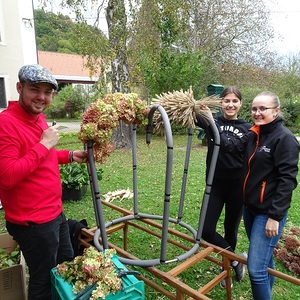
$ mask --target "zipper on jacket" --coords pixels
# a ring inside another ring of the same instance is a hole
[[[246,184],[248,180],[248,178],[250,174],[250,165],[251,161],[257,150],[259,142],[259,137],[260,127],[254,125],[254,126],[249,129],[256,133],[256,143],[255,148],[253,152],[249,158],[247,162],[248,170],[243,183],[243,197],[246,203]]]
[[[266,185],[266,181],[263,181],[261,185],[261,190],[259,202],[262,203],[263,203],[265,189]]]

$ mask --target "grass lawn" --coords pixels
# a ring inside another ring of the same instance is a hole
[[[150,146],[145,143],[145,134],[137,134],[137,159],[139,212],[149,214],[162,215],[164,207],[165,172],[166,166],[166,144],[164,138],[159,136],[153,136]],[[205,161],[207,148],[203,146],[194,134],[188,172],[187,185],[185,196],[185,204],[183,210],[183,221],[197,230],[201,204],[205,187]],[[103,178],[99,183],[101,195],[114,191],[128,188],[132,191],[132,155],[131,150],[120,149],[113,152],[105,164],[96,166],[103,169]],[[172,175],[172,185],[170,217],[177,218],[184,164],[187,135],[174,135],[174,153]],[[160,240],[147,236],[143,233],[130,229],[129,240],[129,252],[143,259],[159,258]],[[90,189],[81,201],[64,201],[65,212],[68,218],[79,220],[86,219],[90,228],[96,226],[96,221]],[[179,276],[181,280],[194,288],[199,288],[219,272],[218,266],[206,261],[202,261]],[[300,287],[278,279],[273,289],[273,299],[300,299]],[[251,290],[248,275],[241,283],[233,281],[233,299],[240,300],[251,300]],[[294,192],[287,227],[300,224],[299,210],[300,206],[300,191],[299,186]],[[79,149],[83,147],[74,134],[63,134],[57,148]],[[248,242],[242,221],[241,223],[238,238],[237,253],[247,251]],[[215,300],[226,299],[225,291],[217,285],[207,296]],[[121,215],[104,206],[103,210],[105,222],[115,219]],[[133,210],[132,199],[113,200],[113,204],[123,207],[129,210]],[[146,286],[146,299],[167,299]],[[118,245],[122,245],[122,231],[109,235],[109,240]],[[0,232],[6,232],[4,220],[4,211],[0,210]],[[281,264],[277,263],[277,269],[292,276]],[[223,215],[219,223],[219,232],[223,233]],[[161,267],[166,271],[174,267],[167,264]],[[171,259],[177,250],[170,247]],[[151,276],[146,272],[142,272],[147,277]]]

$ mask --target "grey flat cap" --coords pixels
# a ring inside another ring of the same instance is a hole
[[[55,90],[59,89],[58,88],[58,84],[56,80],[48,70],[42,66],[41,66],[37,64],[32,64],[34,65],[26,65],[22,67],[19,71],[18,75],[19,79],[20,82],[39,83],[43,82],[52,84]]]

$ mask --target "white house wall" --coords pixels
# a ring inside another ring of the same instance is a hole
[[[13,99],[18,99],[18,95],[15,86],[18,79],[17,77],[18,71],[22,65],[37,63],[37,54],[34,23],[33,12],[33,4],[32,0],[0,0],[0,31],[2,40],[0,43],[0,78],[4,78],[5,85],[6,101]]]
[[[18,0],[19,6],[19,15],[21,16],[20,21],[21,40],[22,48],[23,60],[23,64],[30,64],[37,63],[38,59],[37,58],[37,49],[36,42],[35,29],[33,9],[33,0]]]

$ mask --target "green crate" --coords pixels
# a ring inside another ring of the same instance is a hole
[[[105,297],[105,300],[144,300],[144,282],[139,280],[133,275],[122,276],[123,289],[114,294],[110,294]],[[72,285],[67,283],[61,276],[56,273],[56,268],[51,269],[52,298],[52,300],[73,300],[76,298],[76,294],[73,293],[72,289]],[[122,269],[127,270],[125,266],[120,262],[117,256],[114,256],[112,259],[115,265],[118,269]],[[88,296],[85,298],[80,298],[83,300],[87,300]]]

